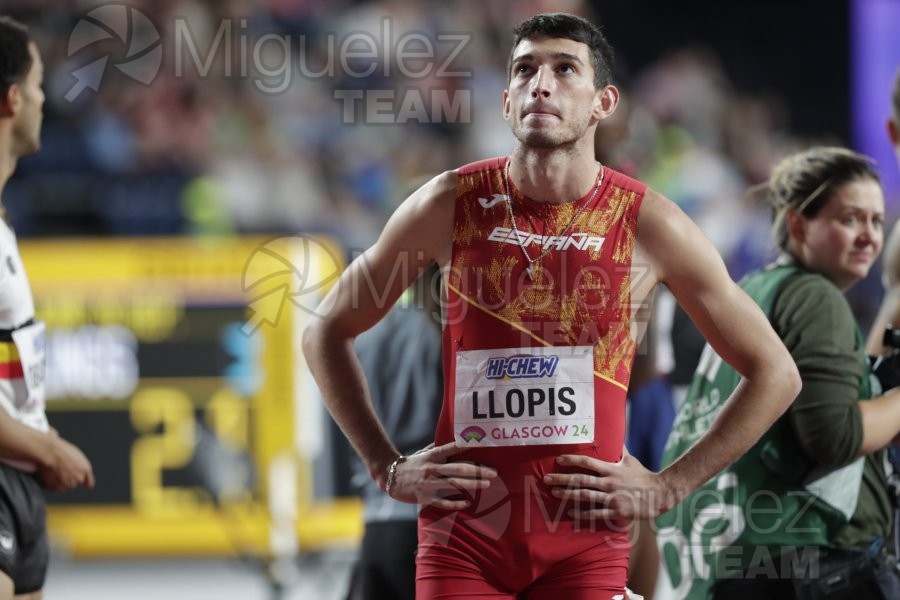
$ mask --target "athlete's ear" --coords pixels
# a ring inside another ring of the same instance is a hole
[[[503,105],[502,110],[503,118],[508,121],[510,116],[511,108],[510,96],[508,89],[505,89],[502,96],[502,103]]]
[[[615,86],[610,84],[597,90],[594,96],[592,107],[592,113],[596,120],[600,121],[609,117],[614,113],[620,98],[619,90]]]
[[[15,116],[18,112],[22,102],[21,95],[21,89],[18,83],[13,83],[7,88],[5,92],[0,93],[0,116],[7,117]]]

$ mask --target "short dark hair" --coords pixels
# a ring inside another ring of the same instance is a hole
[[[600,28],[584,18],[565,13],[546,13],[533,16],[521,22],[514,30],[514,38],[507,65],[507,78],[511,81],[513,53],[521,41],[548,38],[567,39],[586,44],[590,52],[591,63],[594,70],[594,87],[599,88],[612,83],[613,61],[613,50]]]
[[[0,15],[0,93],[6,92],[11,85],[24,81],[31,69],[33,61],[29,48],[31,41],[27,28],[22,24],[10,17]]]

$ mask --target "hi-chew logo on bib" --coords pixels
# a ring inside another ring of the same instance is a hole
[[[468,447],[589,443],[593,441],[594,425],[593,346],[578,346],[492,350],[459,351],[456,355],[456,378],[454,424],[455,438],[460,445]]]
[[[528,354],[519,354],[507,357],[497,357],[488,359],[486,370],[487,379],[552,377],[555,373],[559,360],[558,355],[542,356],[536,356]]]

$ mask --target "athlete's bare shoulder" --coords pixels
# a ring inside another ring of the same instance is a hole
[[[638,242],[644,246],[654,243],[654,235],[666,230],[670,226],[683,220],[689,220],[682,210],[672,201],[648,186],[643,199],[638,217]]]
[[[453,231],[453,219],[456,190],[456,171],[447,171],[434,177],[411,194],[398,208],[389,220],[376,245],[377,249],[391,253],[415,251],[415,255],[424,254],[429,260],[434,259],[441,265],[449,258]]]
[[[648,188],[639,214],[636,241],[636,253],[650,268],[653,280],[664,283],[671,289],[675,286],[683,286],[688,293],[692,286],[699,286],[701,281],[712,283],[723,275],[730,282],[723,261],[713,245],[694,222],[673,201]]]
[[[413,193],[408,200],[414,203],[417,209],[438,215],[446,213],[452,218],[457,181],[457,170],[450,170],[435,176]]]
[[[669,250],[679,245],[678,238],[695,226],[683,211],[673,202],[661,194],[648,187],[645,193],[638,216],[635,250],[636,259],[642,264],[650,266],[653,275],[652,282],[665,281],[667,259],[676,258],[668,254]]]

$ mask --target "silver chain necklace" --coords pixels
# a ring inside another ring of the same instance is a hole
[[[551,244],[546,246],[537,258],[532,259],[525,246],[515,220],[512,205],[511,187],[509,177],[509,166],[512,159],[508,159],[505,165],[504,174],[504,179],[506,195],[506,203],[509,215],[518,245],[528,263],[526,270],[530,280],[534,280],[534,265],[538,263],[550,253],[553,248]],[[588,200],[581,205],[570,220],[566,227],[556,237],[561,237],[565,236],[588,205],[592,203],[603,182],[604,174],[604,170],[603,165],[598,163],[599,167],[597,182]]]

